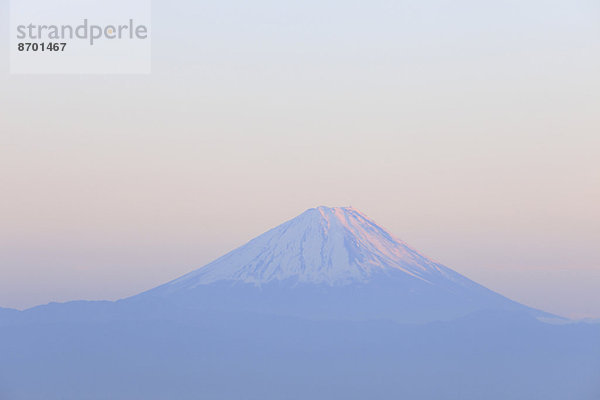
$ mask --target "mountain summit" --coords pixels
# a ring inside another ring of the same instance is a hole
[[[483,309],[517,309],[536,314],[540,312],[514,302],[425,257],[395,237],[356,209],[343,207],[316,207],[308,210],[296,217],[272,229],[207,265],[170,282],[135,297],[139,299],[153,298],[194,307],[236,312],[247,311],[324,318],[385,318],[409,322],[453,318]]]

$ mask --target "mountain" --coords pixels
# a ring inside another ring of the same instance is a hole
[[[48,304],[21,311],[0,309],[0,400],[148,399],[295,400],[362,399],[463,400],[600,399],[600,325],[588,323],[548,324],[546,314],[512,301],[419,254],[353,208],[318,208],[309,210],[200,269],[144,293],[118,301],[78,301]]]
[[[359,211],[343,207],[318,207],[309,210],[261,235],[209,264],[170,282],[129,299],[134,302],[154,301],[187,307],[226,312],[251,312],[295,316],[316,319],[387,319],[403,322],[425,322],[437,320],[449,320],[475,311],[500,309],[524,312],[540,317],[549,315],[514,302],[429,259],[395,237]]]

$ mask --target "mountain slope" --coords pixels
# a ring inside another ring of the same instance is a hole
[[[188,307],[237,312],[242,311],[269,313],[316,318],[367,319],[383,318],[406,322],[424,322],[441,319],[450,319],[483,309],[511,309],[525,311],[538,316],[543,314],[512,301],[425,257],[399,240],[361,213],[351,208],[318,207],[308,210],[297,217],[274,228],[209,264],[168,283],[129,299],[133,301],[155,300],[171,302]]]

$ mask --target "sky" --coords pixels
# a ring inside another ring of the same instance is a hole
[[[152,287],[201,266],[259,234],[315,206],[353,206],[426,255],[515,300],[569,317],[600,317],[600,19],[600,3],[594,0],[556,1],[340,1],[175,1],[153,3],[151,75],[10,75],[8,63],[8,4],[0,4],[0,147],[0,307],[24,308],[53,301],[121,298]]]

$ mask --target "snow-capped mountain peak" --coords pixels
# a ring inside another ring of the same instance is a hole
[[[259,286],[272,282],[285,281],[333,285],[344,285],[356,282],[366,282],[377,274],[400,271],[416,279],[428,282],[442,278],[466,282],[470,281],[421,255],[393,236],[356,209],[345,207],[321,207],[313,208],[257,237],[246,244],[205,266],[167,284],[168,289],[189,288],[221,281],[231,281],[249,283]]]
[[[356,209],[343,207],[317,207],[306,211],[298,216],[272,229],[207,265],[170,282],[130,298],[134,303],[147,301],[174,304],[186,308],[238,313],[243,312],[297,316],[305,318],[389,319],[406,322],[422,322],[455,318],[479,310],[501,309],[518,310],[538,316],[546,315],[512,301],[425,257],[389,233]]]

